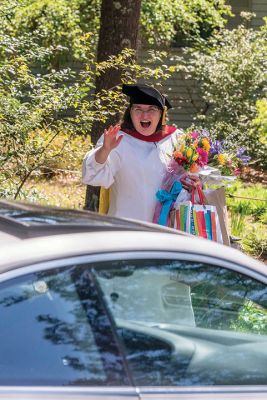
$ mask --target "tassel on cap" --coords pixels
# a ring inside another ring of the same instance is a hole
[[[165,126],[166,124],[166,118],[167,110],[167,106],[165,106],[163,107],[162,120],[162,126]]]

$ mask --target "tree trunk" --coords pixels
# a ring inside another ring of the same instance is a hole
[[[100,28],[97,57],[97,62],[101,62],[107,60],[110,56],[119,54],[124,48],[137,49],[137,43],[139,22],[140,18],[141,0],[102,0]],[[96,78],[96,93],[102,90],[107,90],[121,83],[121,70],[112,69]],[[99,188],[88,186],[86,193],[85,208],[94,211],[98,211],[99,192]],[[106,126],[113,124],[118,121],[118,116],[112,116],[104,124],[97,120],[93,125],[91,135],[92,142],[95,144]]]

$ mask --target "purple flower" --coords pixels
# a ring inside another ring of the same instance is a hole
[[[243,164],[248,164],[249,160],[250,162],[251,157],[244,154],[244,152],[247,150],[243,147],[241,147],[237,150],[236,154],[237,155],[235,156],[241,160]]]
[[[245,148],[243,147],[241,147],[237,150],[236,155],[239,159],[244,153],[245,151]]]
[[[203,129],[201,133],[201,136],[204,137],[210,137],[210,134],[208,130],[204,129]]]
[[[212,154],[216,154],[223,153],[223,142],[218,140],[217,140],[213,142],[211,142],[211,144],[210,153]]]

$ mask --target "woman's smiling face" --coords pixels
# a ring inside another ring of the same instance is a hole
[[[133,104],[130,110],[131,119],[134,127],[136,131],[145,136],[149,136],[156,132],[157,127],[161,117],[161,109],[155,105]]]

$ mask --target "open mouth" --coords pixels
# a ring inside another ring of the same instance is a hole
[[[141,126],[144,128],[150,128],[148,127],[152,124],[151,123],[150,121],[140,121]]]

